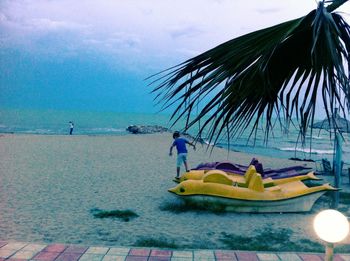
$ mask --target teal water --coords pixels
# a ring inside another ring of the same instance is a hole
[[[154,125],[171,126],[168,122],[168,116],[160,114],[121,113],[109,112],[94,112],[72,111],[37,110],[36,110],[0,110],[0,132],[6,132],[34,134],[57,134],[61,135],[69,133],[69,121],[74,121],[74,134],[79,135],[87,135],[91,134],[96,135],[100,134],[107,135],[122,135],[127,133],[126,128],[130,125]]]
[[[169,121],[170,116],[158,113],[154,114],[130,113],[102,112],[70,111],[38,110],[10,109],[5,110],[3,108],[0,112],[0,133],[19,133],[32,134],[55,135],[53,134],[66,135],[69,131],[69,121],[73,121],[75,125],[73,135],[125,135],[129,133],[125,129],[130,125],[158,125],[174,129],[180,129],[184,126],[184,122],[179,122],[173,127]],[[290,129],[288,133],[283,132],[276,128],[270,137],[267,146],[264,142],[264,131],[258,132],[255,141],[247,138],[249,133],[245,133],[240,137],[230,141],[230,147],[225,139],[221,140],[217,145],[221,147],[228,148],[232,150],[280,158],[287,158],[296,157],[302,159],[306,159],[319,160],[323,158],[333,160],[333,141],[328,132],[315,130],[312,136],[307,136],[305,147],[300,143],[295,143],[298,139],[298,131],[295,129]],[[350,134],[344,134],[345,140],[343,144],[343,160],[350,163]],[[195,135],[197,126],[189,130],[190,134]]]

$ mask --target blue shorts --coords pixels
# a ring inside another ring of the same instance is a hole
[[[177,156],[177,167],[180,167],[182,163],[186,162],[187,160],[187,153],[179,153]]]

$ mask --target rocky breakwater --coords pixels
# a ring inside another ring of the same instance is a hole
[[[161,126],[155,125],[140,126],[134,125],[129,125],[126,130],[134,134],[149,134],[163,132],[168,132],[171,131],[167,128]]]
[[[155,125],[149,125],[145,126],[141,125],[140,126],[136,125],[130,125],[125,129],[131,133],[136,134],[148,134],[157,133],[168,132],[172,132],[172,130],[161,126]],[[209,144],[208,141],[207,141],[202,138],[197,138],[197,139],[193,136],[187,133],[183,132],[181,132],[181,136],[182,136],[190,140],[198,142],[201,144],[213,145],[214,144]]]

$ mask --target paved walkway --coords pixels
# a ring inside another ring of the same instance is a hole
[[[12,242],[0,241],[0,261],[7,260],[16,261],[29,260],[52,261],[119,261],[195,261],[207,261],[211,260],[224,261],[234,260],[235,261],[272,261],[276,260],[291,261],[323,261],[323,254],[305,253],[289,253],[253,252],[240,251],[218,250],[173,250],[149,248],[123,247],[100,247],[75,245],[53,244],[48,245],[18,242]],[[350,261],[350,254],[336,254],[334,261]]]

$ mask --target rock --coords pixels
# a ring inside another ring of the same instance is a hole
[[[130,125],[129,127],[128,125],[127,131],[131,132],[131,133],[135,134],[139,133],[139,127],[134,125]]]
[[[134,134],[150,134],[154,133],[165,132],[170,131],[166,128],[161,126],[156,125],[152,125],[142,126],[144,125],[139,126],[133,125],[129,125],[126,130]]]

